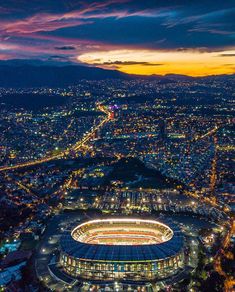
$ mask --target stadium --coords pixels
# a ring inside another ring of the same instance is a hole
[[[184,260],[184,238],[179,228],[170,221],[162,221],[128,218],[110,218],[87,221],[73,228],[71,232],[65,232],[61,238],[61,242],[60,265],[65,273],[77,279],[98,280],[117,280],[146,281],[162,279],[170,276],[176,273],[183,266]]]

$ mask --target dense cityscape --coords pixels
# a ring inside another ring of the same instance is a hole
[[[186,1],[178,0],[162,1],[106,0],[98,1],[62,0],[54,1],[0,0],[0,291],[13,292],[123,292],[235,292],[235,98],[234,1]]]
[[[58,291],[70,290],[76,292],[79,286],[84,291],[95,291],[107,287],[115,289],[110,282],[73,281],[58,267],[60,234],[72,224],[92,218],[116,216],[137,216],[143,218],[170,218],[179,225],[184,235],[185,258],[176,276],[155,282],[150,281],[145,283],[117,282],[121,289],[139,289],[144,291],[161,290],[166,285],[182,291],[183,285],[192,291],[205,291],[213,281],[219,292],[225,284],[231,290],[234,284],[233,272],[234,268],[233,256],[234,250],[234,137],[234,121],[233,114],[234,106],[233,77],[224,81],[214,79],[206,80],[168,80],[167,84],[157,80],[130,80],[82,81],[79,85],[66,88],[1,89],[1,229],[2,287],[17,286],[35,290],[38,286]],[[43,99],[50,97],[56,100],[55,104],[43,106]],[[37,100],[31,107],[27,102],[27,97]],[[27,275],[27,269],[35,271]]]

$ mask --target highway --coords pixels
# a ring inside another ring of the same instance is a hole
[[[195,138],[195,141],[203,139],[206,137],[216,133],[219,129],[220,128],[216,125],[215,127],[206,133],[200,136]]]
[[[210,186],[211,196],[215,197],[215,191],[217,180],[217,139],[218,138],[214,137],[214,141],[215,149],[214,157],[212,161],[211,171],[210,180]]]
[[[227,253],[227,248],[228,248],[230,244],[230,240],[233,235],[235,235],[235,219],[233,218],[232,217],[230,225],[231,227],[229,231],[224,239],[222,243],[222,245],[215,258],[214,263],[214,267],[217,272],[222,276],[225,277],[224,286],[224,291],[227,292],[233,292],[234,290],[235,282],[235,278],[234,276],[230,276],[225,273],[222,268],[221,262],[223,257],[229,255],[228,251]]]
[[[235,220],[231,215],[230,229],[223,240],[220,250],[217,253],[214,259],[214,268],[219,274],[225,278],[224,283],[224,292],[231,292],[235,291],[234,286],[235,288],[235,276],[227,275],[222,266],[222,257],[226,257],[231,259],[231,254],[228,250],[230,243],[231,238],[235,235]],[[215,194],[215,190],[217,179],[217,151],[215,150],[215,155],[212,162],[211,172],[210,179],[210,185],[211,197],[203,197],[195,192],[185,192],[186,194],[203,202],[208,203],[212,206],[217,207],[217,208],[226,212],[230,210],[225,210],[223,203],[219,202],[216,198],[214,192]],[[202,139],[216,133],[219,127],[215,126],[216,127],[205,134],[195,140]],[[214,137],[215,149],[217,148],[217,139],[218,138]],[[232,254],[232,260],[234,257]]]
[[[0,168],[0,172],[4,171],[13,170],[45,163],[53,160],[62,158],[67,157],[70,153],[72,151],[79,151],[85,144],[89,142],[97,131],[104,126],[107,122],[111,120],[111,113],[104,107],[100,105],[99,104],[98,109],[106,114],[105,118],[96,126],[91,129],[82,139],[78,141],[70,148],[68,148],[55,155],[53,155],[39,159],[33,161],[23,162],[18,164],[1,166]]]

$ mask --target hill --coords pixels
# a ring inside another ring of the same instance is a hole
[[[0,87],[39,87],[43,86],[54,87],[62,87],[70,85],[74,85],[78,84],[80,80],[85,79],[92,80],[115,79],[127,79],[130,77],[128,75],[114,70],[107,70],[99,68],[93,67],[89,67],[77,65],[67,65],[62,67],[47,65],[42,66],[28,65],[11,66],[3,64],[2,66],[0,62]]]
[[[186,82],[190,82],[195,80],[211,82],[215,80],[227,81],[228,80],[234,80],[234,75],[222,75],[202,77],[197,77],[199,78],[184,75],[172,74],[168,74],[164,76],[158,75],[145,76],[143,75],[132,75],[123,73],[117,70],[109,70],[100,68],[81,65],[77,65],[67,62],[68,63],[48,62],[37,60],[16,60],[0,61],[0,87],[9,87],[18,88],[23,87],[63,87],[71,85],[77,85],[82,79],[91,80],[119,79],[124,80],[136,79],[151,80],[156,80],[160,83]]]

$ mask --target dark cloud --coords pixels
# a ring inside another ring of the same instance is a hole
[[[47,59],[54,59],[52,60],[59,59],[69,59],[67,57],[58,55],[54,55],[52,56],[51,56]]]
[[[219,54],[218,56],[223,57],[233,57],[234,56],[235,58],[235,54],[231,53],[232,54],[228,53],[221,53],[223,54]]]
[[[186,24],[177,26],[170,28],[163,27],[159,20],[154,18],[138,17],[132,17],[128,18],[123,18],[116,21],[112,19],[107,19],[99,20],[92,24],[77,27],[57,30],[57,35],[64,36],[68,36],[71,38],[79,38],[83,37],[86,39],[91,39],[97,42],[103,42],[118,45],[125,45],[153,49],[172,49],[205,48],[213,48],[222,48],[226,46],[231,46],[232,40],[229,34],[212,33],[193,30],[192,25]],[[164,41],[158,42],[164,38]]]
[[[112,61],[114,62],[109,62],[97,63],[94,65],[136,65],[153,66],[161,66],[165,64],[155,63],[144,62],[132,61]]]
[[[55,47],[55,49],[59,50],[63,50],[61,51],[66,50],[74,50],[77,48],[73,46],[62,46],[60,47]]]

